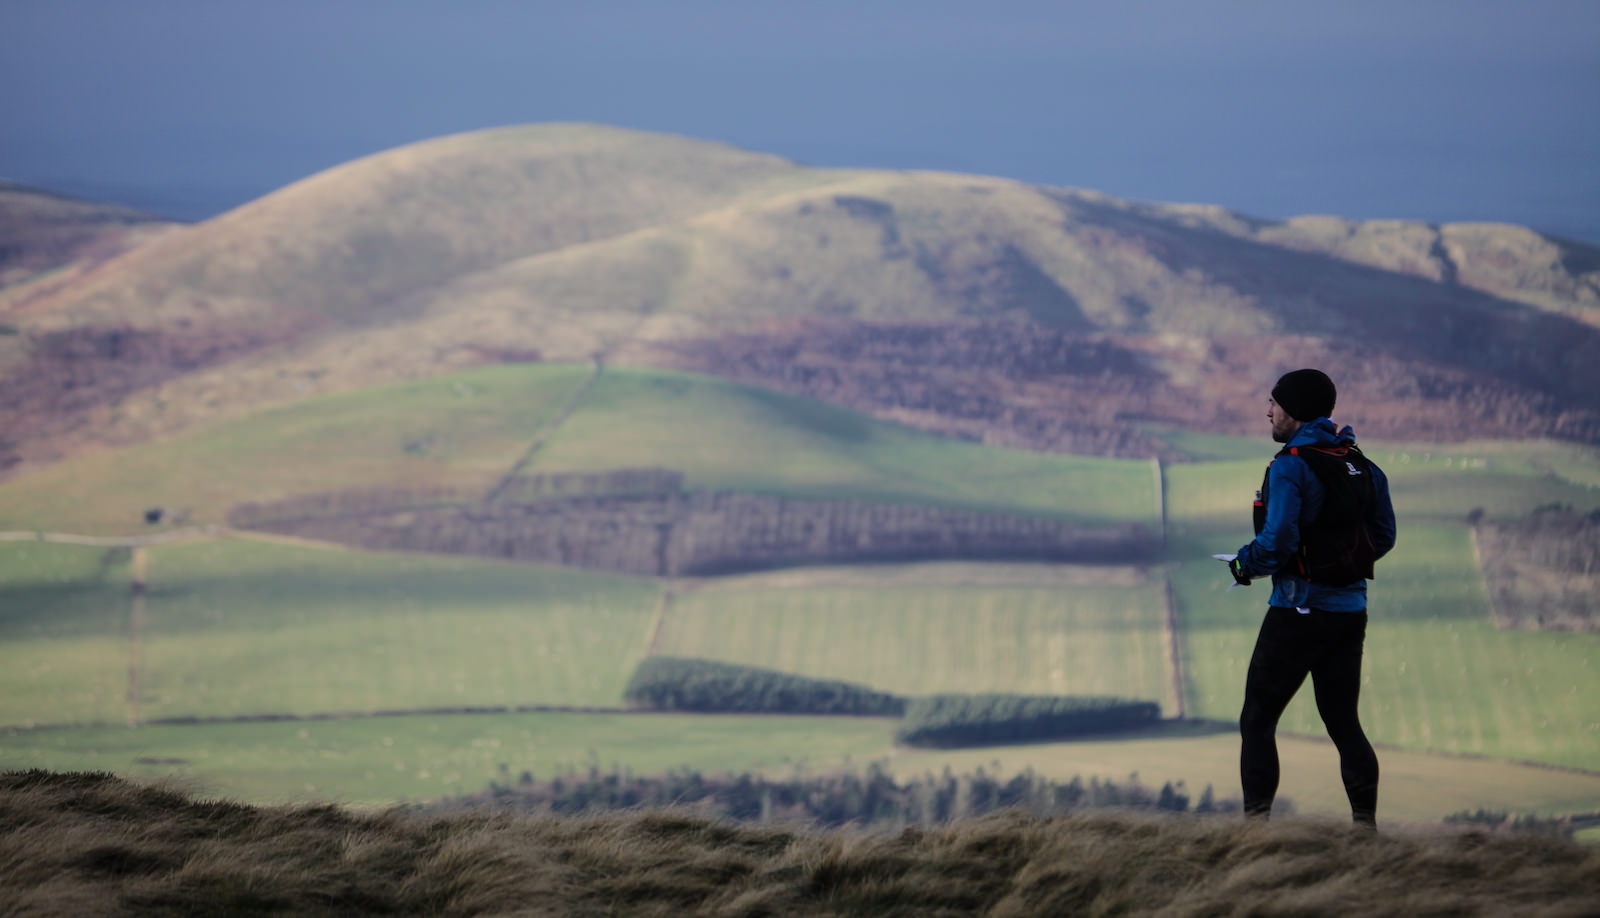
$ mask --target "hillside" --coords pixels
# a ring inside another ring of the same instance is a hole
[[[1351,381],[1342,414],[1370,434],[1430,438],[1529,437],[1600,441],[1600,370],[1594,366],[1600,249],[1540,237],[1518,227],[1254,220],[1211,207],[1132,203],[1093,193],[954,174],[813,169],[707,142],[593,126],[541,125],[457,135],[378,154],[314,176],[209,222],[164,235],[45,295],[0,304],[0,320],[18,331],[0,357],[0,467],[43,464],[94,445],[134,442],[315,394],[347,391],[484,364],[588,359],[695,370],[816,397],[944,433],[1035,449],[1129,456],[1162,454],[1146,425],[1238,432],[1258,428],[1262,388],[1289,363],[1326,363]]]
[[[0,529],[33,529],[125,534],[146,529],[143,511],[158,506],[195,524],[223,523],[234,506],[344,489],[445,487],[482,498],[514,468],[533,474],[648,467],[680,472],[691,491],[737,491],[802,499],[841,498],[1061,518],[1098,525],[1132,522],[1153,525],[1156,506],[1148,464],[985,448],[927,434],[800,398],[679,373],[555,364],[519,365],[476,369],[433,379],[303,400],[157,441],[75,456],[0,485]]]
[[[1018,812],[887,833],[718,822],[680,810],[647,810],[585,818],[494,814],[361,814],[330,806],[257,808],[133,784],[101,774],[11,773],[0,776],[0,808],[16,828],[0,838],[0,897],[21,915],[131,914],[457,915],[512,912],[563,915],[928,915],[1204,914],[1577,916],[1591,913],[1600,891],[1600,852],[1550,838],[1417,831],[1369,837],[1346,827],[1306,820],[1251,825],[1235,818],[1180,818],[1102,811],[1039,819]]]
[[[10,311],[27,299],[42,296],[96,264],[178,228],[176,223],[126,208],[76,199],[0,180],[0,312]]]

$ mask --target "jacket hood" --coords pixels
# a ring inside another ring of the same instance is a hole
[[[1323,417],[1305,424],[1296,433],[1286,445],[1294,447],[1302,446],[1321,447],[1327,448],[1352,445],[1356,443],[1352,427],[1337,428],[1331,419]]]

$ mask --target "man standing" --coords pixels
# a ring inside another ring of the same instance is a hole
[[[1318,711],[1340,756],[1342,777],[1356,823],[1374,828],[1379,771],[1377,758],[1360,725],[1357,709],[1367,616],[1366,580],[1373,576],[1373,564],[1393,547],[1397,529],[1385,474],[1359,451],[1350,427],[1338,430],[1330,419],[1336,400],[1336,387],[1324,372],[1303,368],[1283,375],[1270,394],[1267,413],[1274,441],[1286,444],[1270,464],[1255,504],[1255,539],[1240,549],[1228,566],[1236,582],[1247,586],[1253,578],[1271,575],[1273,590],[1249,666],[1241,717],[1241,776],[1246,814],[1264,819],[1270,812],[1280,779],[1275,731],[1282,712],[1310,674]]]

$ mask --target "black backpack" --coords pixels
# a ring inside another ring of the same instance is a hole
[[[1301,527],[1299,548],[1294,562],[1296,572],[1309,582],[1332,586],[1343,586],[1374,577],[1374,566],[1378,556],[1369,526],[1377,501],[1376,489],[1371,472],[1372,464],[1355,445],[1328,448],[1314,447],[1285,447],[1274,457],[1274,461],[1286,455],[1296,456],[1305,461],[1324,489],[1325,499],[1317,517]],[[1270,464],[1253,510],[1255,531],[1258,536],[1265,526]]]

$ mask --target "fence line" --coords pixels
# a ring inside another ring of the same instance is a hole
[[[145,536],[90,536],[62,533],[19,531],[0,532],[0,541],[31,541],[106,547],[139,547],[216,534],[220,531],[220,526],[208,525]]]

